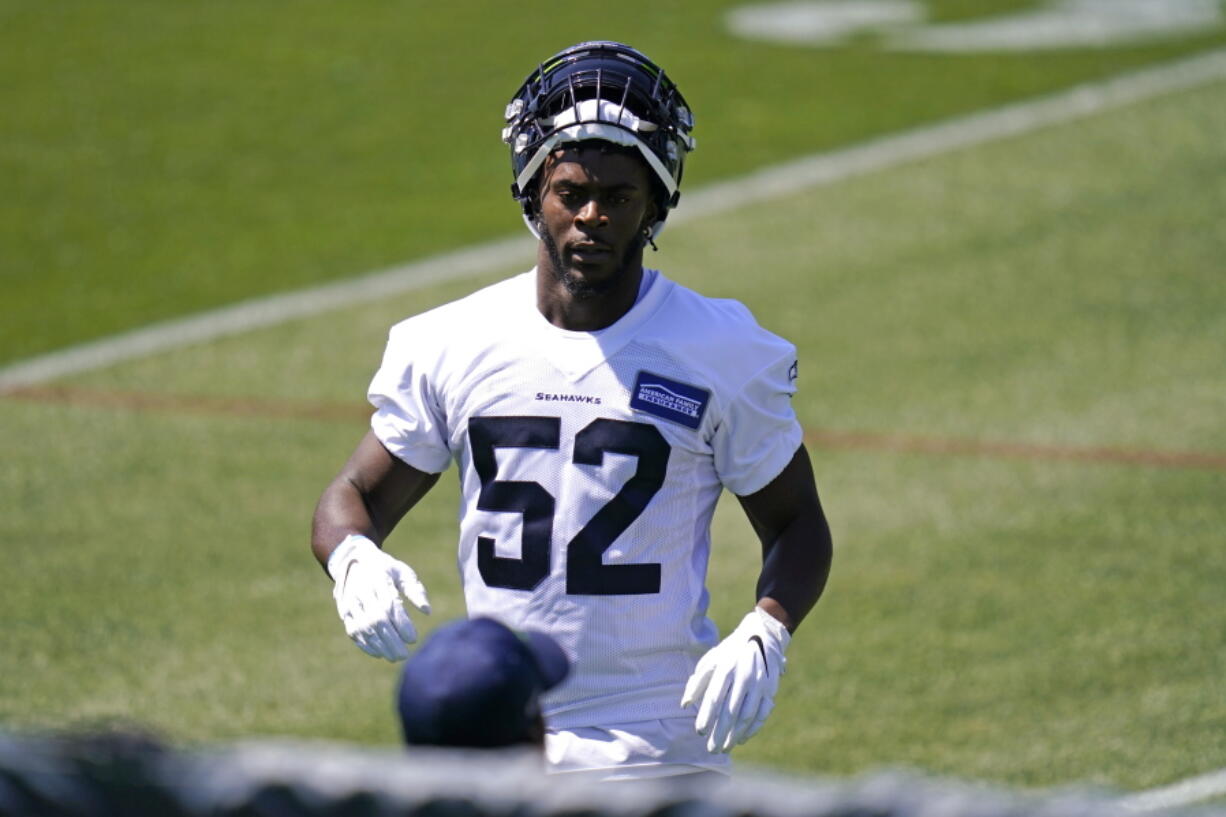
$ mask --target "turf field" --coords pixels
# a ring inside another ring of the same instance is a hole
[[[1032,787],[1087,782],[1137,791],[1226,765],[1226,561],[1220,556],[1226,517],[1226,285],[1223,281],[1226,197],[1226,83],[1218,83],[669,228],[653,263],[706,293],[739,298],[801,349],[800,411],[837,542],[830,590],[796,638],[777,711],[763,733],[737,752],[745,762],[810,773],[843,775],[892,765]],[[116,720],[147,725],[182,743],[278,733],[389,744],[396,740],[390,700],[395,668],[362,655],[343,636],[324,577],[306,552],[310,507],[365,427],[361,397],[390,323],[527,266],[529,258],[508,258],[505,271],[73,377],[42,391],[0,398],[0,531],[7,582],[0,598],[0,726],[37,729]],[[410,210],[341,213],[338,238],[323,221],[311,228],[337,249],[259,241],[267,232],[168,213],[148,225],[155,242],[219,243],[251,257],[230,271],[268,268],[274,289],[513,229],[500,193],[487,204],[499,221],[399,237]],[[807,149],[795,134],[750,161],[732,149],[701,173],[703,142],[693,161],[695,185],[775,159],[1032,90],[1121,61],[1161,57],[1154,49],[1067,57],[978,100],[953,78],[949,97],[894,121],[823,124]],[[454,563],[455,477],[446,477],[388,544],[420,571],[436,608],[428,627],[461,614]],[[716,518],[712,613],[725,629],[751,604],[756,549],[732,502]],[[77,308],[126,293],[82,282]],[[218,280],[218,292],[183,297],[194,309],[242,293]],[[5,201],[23,213],[78,212],[47,191],[55,206]],[[4,310],[29,321],[20,293],[36,286],[22,282]],[[165,313],[139,307],[123,319],[132,323]],[[500,153],[473,178],[503,171]],[[63,328],[55,345],[89,335]],[[7,20],[23,19],[22,5],[5,5]],[[866,59],[855,47],[829,59]],[[360,176],[340,187],[361,192]]]
[[[0,365],[65,345],[247,297],[339,278],[521,229],[508,195],[508,163],[498,137],[508,96],[537,61],[573,42],[599,37],[625,39],[667,65],[697,113],[699,150],[689,168],[687,187],[799,155],[1225,43],[1226,27],[1208,28],[1196,36],[1124,44],[1118,47],[1031,54],[916,54],[885,51],[870,38],[832,49],[789,48],[731,37],[721,21],[735,0],[625,0],[600,7],[520,0],[512,13],[500,0],[468,0],[447,15],[425,2],[299,0],[216,2],[0,0],[0,248]],[[933,20],[953,20],[1024,10],[1040,0],[925,0]]]

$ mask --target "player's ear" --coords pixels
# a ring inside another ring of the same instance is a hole
[[[647,203],[640,228],[640,232],[650,235],[652,229],[659,219],[659,205],[653,196]]]
[[[523,207],[524,213],[533,224],[537,225],[538,229],[543,228],[542,217],[542,206],[539,186],[537,182],[533,181],[525,191],[525,197],[523,200]]]

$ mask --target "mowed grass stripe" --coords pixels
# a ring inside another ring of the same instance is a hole
[[[1064,92],[920,128],[847,149],[794,160],[690,193],[684,206],[672,216],[674,223],[684,223],[760,204],[862,174],[1071,121],[1150,98],[1214,82],[1226,77],[1226,50],[1215,50],[1203,55],[1132,73],[1103,82],[1080,85]],[[346,281],[253,300],[105,338],[0,368],[0,390],[40,383],[165,351],[374,301],[439,282],[483,275],[502,266],[507,258],[526,254],[533,244],[528,237],[514,236],[363,275]]]
[[[1060,461],[1168,468],[1226,470],[1226,453],[1134,449],[1100,446],[1044,445],[1022,442],[908,434],[884,431],[819,428],[806,430],[805,441],[811,446],[847,450],[866,450],[946,456],[964,456],[1041,461]],[[356,420],[365,420],[372,413],[369,404],[260,399],[252,397],[221,397],[210,395],[106,390],[60,385],[19,387],[0,394],[0,398],[31,402],[130,411],[149,411],[272,419],[301,419],[352,424]]]

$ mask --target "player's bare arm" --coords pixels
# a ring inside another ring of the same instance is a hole
[[[367,654],[393,661],[407,658],[406,644],[415,642],[417,633],[401,602],[402,595],[422,614],[430,611],[425,589],[410,566],[382,551],[379,546],[401,518],[437,481],[438,475],[421,471],[392,456],[374,434],[368,431],[337,476],[323,492],[313,516],[312,551],[335,582],[333,595],[339,614],[351,639]]]
[[[312,551],[323,566],[337,544],[350,534],[365,536],[380,545],[397,523],[437,482],[439,475],[424,472],[410,466],[390,453],[372,432],[367,432],[341,470],[324,491],[315,509],[312,528]]]
[[[762,544],[763,566],[757,588],[758,604],[725,639],[703,656],[686,686],[682,705],[699,704],[694,728],[706,737],[709,752],[727,752],[758,732],[773,708],[775,694],[786,665],[785,653],[792,633],[820,597],[828,577],[832,556],[832,543],[829,528],[819,501],[808,453],[802,444],[782,472],[765,487],[752,494],[738,498]]]

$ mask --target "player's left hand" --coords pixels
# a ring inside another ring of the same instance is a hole
[[[707,738],[708,751],[726,753],[759,731],[774,706],[774,696],[786,665],[784,654],[791,637],[784,625],[761,608],[755,607],[729,636],[702,657],[686,685],[681,703],[683,707],[699,702],[696,731]]]

